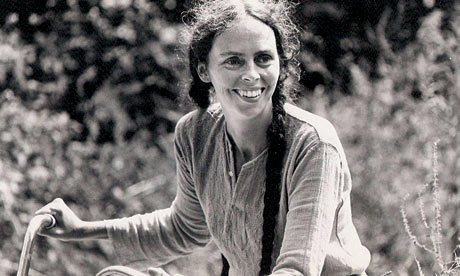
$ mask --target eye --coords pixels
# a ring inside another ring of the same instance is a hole
[[[224,62],[224,64],[229,66],[232,67],[236,67],[243,64],[243,61],[238,57],[231,57],[227,59]]]
[[[268,54],[261,54],[257,56],[256,55],[256,60],[255,60],[258,64],[263,65],[268,65],[274,60],[273,56],[272,56]]]

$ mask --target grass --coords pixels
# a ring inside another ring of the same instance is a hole
[[[433,154],[432,158],[433,180],[429,183],[424,185],[424,187],[415,194],[407,194],[404,198],[400,210],[405,230],[412,244],[420,250],[424,257],[427,255],[431,256],[435,266],[437,266],[440,274],[435,272],[435,275],[450,276],[455,276],[460,275],[460,257],[457,256],[455,250],[452,254],[454,258],[452,261],[446,262],[443,257],[442,228],[442,219],[440,199],[440,189],[438,163],[438,141],[433,143]],[[414,197],[416,198],[419,218],[425,234],[424,236],[411,227],[409,216],[406,208],[409,199]],[[430,223],[427,213],[424,199],[424,195],[429,197],[432,201],[433,210],[433,217]],[[415,255],[414,258],[420,276],[424,276],[423,268],[420,260]],[[460,245],[457,245],[455,249],[458,249]]]

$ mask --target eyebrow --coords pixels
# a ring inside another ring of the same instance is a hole
[[[243,54],[238,52],[228,51],[226,52],[224,52],[219,55],[222,56],[231,56],[229,55],[243,56]]]
[[[229,51],[225,52],[224,52],[219,55],[222,56],[232,56],[230,55],[239,56],[243,56],[244,54],[239,52]],[[273,54],[273,51],[271,50],[260,50],[262,51],[257,51],[256,54]]]

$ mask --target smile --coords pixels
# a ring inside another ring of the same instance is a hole
[[[263,93],[264,89],[265,88],[259,88],[261,89],[253,90],[249,90],[233,89],[233,91],[240,95],[242,97],[254,99],[257,98]]]

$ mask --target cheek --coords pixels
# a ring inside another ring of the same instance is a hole
[[[266,76],[267,82],[268,82],[272,84],[277,82],[279,78],[280,74],[280,68],[279,66],[275,66],[269,70],[268,71]]]
[[[212,75],[211,81],[213,85],[216,89],[221,88],[225,89],[226,88],[235,86],[235,84],[238,80],[238,75],[234,72],[227,71],[225,72],[217,72]]]

